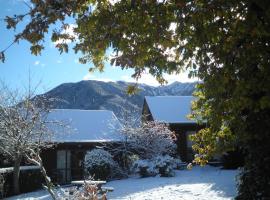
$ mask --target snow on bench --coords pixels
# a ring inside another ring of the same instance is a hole
[[[84,183],[96,185],[101,185],[106,183],[106,181],[98,181],[84,180],[80,180],[76,181],[72,181],[71,184],[79,185],[83,185]]]
[[[106,184],[106,181],[98,181],[84,180],[80,180],[78,181],[72,181],[71,184],[79,186],[83,185],[85,183],[95,185],[97,186],[98,191],[102,192],[100,193],[103,194],[109,192],[115,191],[114,190],[114,188],[112,187],[105,187],[101,185]]]
[[[189,165],[185,162],[182,162],[176,165],[180,166],[185,166]]]
[[[114,188],[112,187],[108,187],[102,186],[101,189],[102,192],[113,192],[114,190]]]
[[[40,167],[39,166],[35,166],[31,165],[33,166],[20,166],[20,171],[27,170],[40,169]],[[0,168],[0,173],[5,174],[3,173],[8,173],[13,171],[13,167],[9,167],[5,168]]]
[[[177,169],[181,169],[182,170],[187,168],[188,163],[184,162],[179,163],[177,165]]]

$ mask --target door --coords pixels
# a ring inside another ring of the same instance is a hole
[[[71,152],[71,174],[72,180],[82,180],[84,177],[84,169],[83,165],[85,152],[83,151],[76,151],[76,150]]]
[[[187,153],[187,159],[188,161],[192,161],[194,157],[194,153],[192,147],[193,143],[190,139],[190,135],[192,135],[196,133],[195,131],[187,131],[186,133],[186,137]]]
[[[69,183],[71,180],[71,171],[70,160],[71,154],[69,150],[58,150],[57,153],[57,179],[58,183],[62,184],[67,183]]]

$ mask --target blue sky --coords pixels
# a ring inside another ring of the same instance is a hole
[[[131,82],[135,81],[130,77],[133,71],[134,70],[122,70],[119,68],[112,66],[108,63],[106,65],[105,72],[101,73],[97,72],[89,75],[88,70],[92,65],[91,63],[85,65],[78,63],[79,55],[74,54],[72,50],[67,54],[60,55],[58,51],[54,48],[54,44],[47,37],[45,45],[45,49],[40,56],[31,55],[29,48],[30,47],[29,43],[22,41],[18,44],[14,45],[6,51],[6,60],[4,64],[0,63],[0,80],[5,82],[13,88],[19,88],[27,85],[28,76],[30,71],[33,82],[34,85],[41,82],[38,92],[43,92],[51,89],[62,83],[69,82],[77,82],[83,80],[119,81],[120,80]],[[1,5],[0,10],[0,50],[6,48],[12,41],[14,35],[14,31],[6,29],[4,21],[2,19],[7,15],[20,14],[25,13],[27,9],[22,0],[0,0]],[[165,75],[169,82],[179,81],[183,82],[192,81],[187,78],[187,73],[179,75]],[[153,77],[145,73],[139,82],[157,86],[158,84]]]

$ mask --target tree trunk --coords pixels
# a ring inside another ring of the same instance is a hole
[[[50,177],[47,176],[47,173],[41,161],[40,169],[42,174],[45,179],[46,185],[45,189],[47,189],[47,190],[50,194],[52,199],[54,200],[58,199],[56,197],[56,195],[53,190],[54,186],[50,178]]]
[[[13,173],[13,192],[15,195],[20,193],[19,177],[20,175],[20,165],[22,158],[22,156],[20,155],[16,155],[14,160]]]
[[[41,173],[45,180],[46,185],[44,187],[49,193],[50,194],[52,199],[55,200],[57,200],[57,197],[53,189],[54,188],[54,184],[52,182],[50,178],[47,174],[46,169],[44,168],[42,160],[40,156],[39,152],[34,152],[33,150],[32,154],[32,158],[28,156],[27,157],[28,161],[33,164],[39,166],[40,168]]]

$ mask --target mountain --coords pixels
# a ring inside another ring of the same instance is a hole
[[[55,98],[59,100],[54,103],[53,108],[78,109],[97,110],[102,109],[111,110],[115,113],[117,117],[121,119],[125,115],[131,113],[131,115],[140,115],[142,110],[143,101],[145,96],[155,96],[178,95],[190,95],[193,93],[196,83],[185,83],[175,82],[169,85],[155,87],[144,84],[139,84],[140,91],[137,95],[130,96],[126,94],[126,89],[131,83],[121,81],[115,82],[105,82],[99,81],[89,80],[87,81],[82,81],[75,83],[65,83],[60,85],[55,88],[44,94],[46,97]]]

